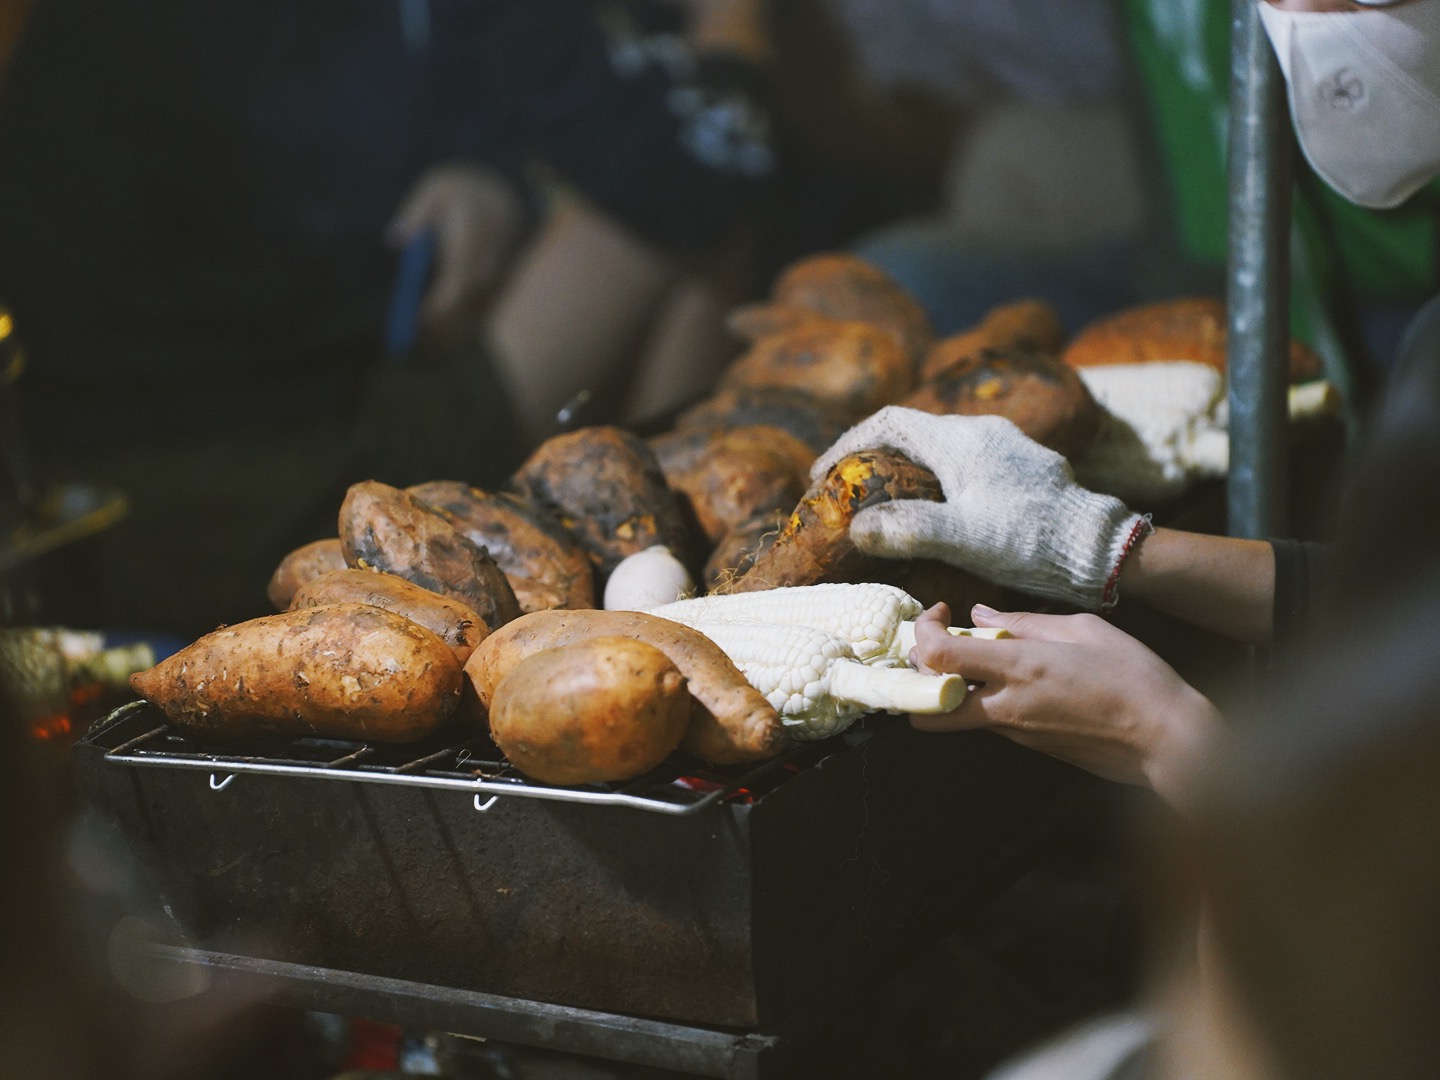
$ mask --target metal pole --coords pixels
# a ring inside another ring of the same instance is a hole
[[[1254,538],[1283,535],[1286,525],[1288,454],[1286,406],[1289,331],[1290,135],[1284,81],[1258,14],[1258,0],[1232,0],[1232,61],[1228,161],[1229,204],[1228,375],[1230,457],[1228,488],[1228,529],[1232,536]]]

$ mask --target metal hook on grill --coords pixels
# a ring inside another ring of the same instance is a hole
[[[235,779],[235,773],[227,774],[224,779],[217,783],[213,771],[209,777],[209,785],[212,790],[217,791],[223,790]]]
[[[474,797],[474,809],[482,813],[489,810],[499,799],[500,795],[492,795],[482,806],[480,793],[476,793]]]

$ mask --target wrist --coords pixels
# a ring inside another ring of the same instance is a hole
[[[1159,725],[1153,749],[1147,757],[1142,771],[1149,786],[1167,803],[1179,810],[1188,811],[1197,804],[1207,762],[1216,751],[1224,737],[1225,728],[1222,715],[1212,702],[1188,684],[1183,684],[1168,708],[1156,710]]]

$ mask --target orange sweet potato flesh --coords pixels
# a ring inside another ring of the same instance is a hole
[[[897,452],[880,449],[856,453],[839,461],[823,479],[809,488],[766,551],[755,559],[748,571],[716,585],[717,592],[744,592],[833,581],[855,581],[867,561],[849,539],[849,525],[858,510],[893,499],[914,498],[943,501],[943,490],[934,475]]]
[[[1083,328],[1070,342],[1060,357],[1065,363],[1078,367],[1123,363],[1187,360],[1225,371],[1228,330],[1226,307],[1220,300],[1208,297],[1193,297],[1137,306],[1114,313]],[[1319,356],[1297,339],[1289,347],[1290,381],[1298,382],[1319,377],[1322,366]]]
[[[401,577],[380,572],[346,568],[323,575],[308,582],[295,593],[291,603],[291,610],[338,603],[362,603],[385,609],[408,618],[439,636],[452,650],[462,665],[490,630],[479,615],[464,604],[421,587]]]
[[[694,703],[681,746],[686,751],[713,764],[729,764],[770,758],[782,750],[784,733],[777,711],[751,686],[722,650],[704,635],[681,624],[642,613],[621,611],[555,611],[528,613],[489,636],[476,650],[465,666],[465,674],[481,709],[488,713],[501,680],[523,660],[541,651],[603,636],[619,636],[639,640],[664,652],[685,677]]]
[[[445,515],[468,539],[488,552],[512,585],[521,613],[556,608],[595,608],[594,569],[590,560],[573,535],[556,518],[526,500],[509,493],[488,492],[457,481],[440,480],[409,487],[407,491],[426,505]]]
[[[510,479],[510,488],[522,497],[555,516],[572,532],[599,572],[606,575],[625,557],[656,545],[665,545],[678,555],[688,547],[688,534],[678,501],[669,488],[652,451],[639,437],[614,426],[594,426],[552,437],[539,446]]]
[[[1018,347],[988,347],[958,361],[924,383],[900,404],[939,415],[1000,415],[1012,420],[1027,436],[1067,456],[1075,455],[1089,446],[1098,431],[1102,414],[1099,406],[1073,368],[1041,352]]]
[[[998,347],[1018,347],[1054,356],[1058,354],[1065,341],[1065,328],[1057,312],[1044,300],[1026,299],[992,308],[976,326],[938,341],[929,350],[922,365],[920,375],[922,381],[932,378],[953,364],[978,354],[982,349]]]
[[[636,777],[658,766],[680,744],[689,720],[691,701],[684,676],[663,651],[631,637],[601,636],[534,653],[518,663],[498,682],[490,707],[490,735],[516,768],[534,779],[553,784],[580,784],[619,781]]]
[[[172,724],[203,738],[223,741],[263,735],[310,736],[401,743],[423,738],[439,727],[452,713],[460,697],[463,670],[452,649],[431,631],[398,614],[371,605],[344,603],[295,610],[220,628],[144,672],[131,676],[131,689],[160,708]]]
[[[473,609],[492,630],[520,614],[513,588],[488,553],[472,544],[450,521],[401,490],[372,480],[350,486],[338,516],[340,537],[348,566],[395,574],[429,590],[458,601]]]
[[[311,542],[287,554],[274,572],[267,587],[267,597],[279,612],[288,609],[296,592],[303,584],[321,575],[346,568],[345,558],[339,538],[330,538]]]

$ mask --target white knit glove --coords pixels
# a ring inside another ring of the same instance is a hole
[[[937,475],[947,501],[899,500],[862,510],[853,520],[849,535],[862,553],[893,558],[930,558],[942,560],[1002,585],[1090,610],[1113,607],[1118,568],[1129,548],[1148,528],[1148,522],[1114,497],[1096,494],[1077,485],[1065,457],[1030,440],[1010,420],[993,416],[941,416],[889,405],[843,435],[812,467],[811,477],[819,481],[839,459],[865,449],[886,447],[900,452]]]

